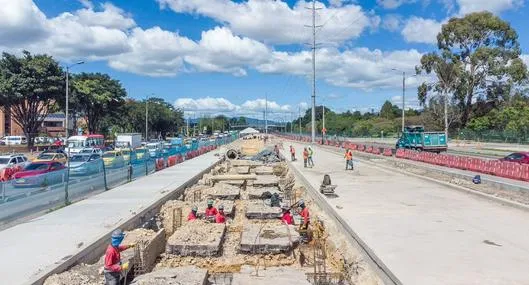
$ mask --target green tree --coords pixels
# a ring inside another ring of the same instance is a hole
[[[64,74],[60,66],[52,57],[45,55],[32,55],[28,52],[24,51],[21,57],[7,53],[3,53],[0,63],[0,104],[5,111],[10,111],[14,120],[22,127],[24,133],[28,140],[28,149],[34,145],[34,137],[38,134],[38,130],[47,116],[58,109],[57,102],[64,100]]]
[[[445,64],[448,70],[452,70],[453,74],[457,75],[457,79],[453,86],[443,86],[443,81],[438,89],[446,92],[453,87],[455,98],[462,110],[460,121],[462,126],[466,125],[469,119],[474,98],[479,95],[484,95],[493,87],[493,83],[507,85],[517,84],[527,77],[527,68],[520,58],[520,48],[516,31],[506,22],[489,12],[470,13],[462,18],[453,18],[443,25],[442,30],[437,36],[438,52],[424,55],[421,61],[421,68],[428,73],[432,72],[436,73],[439,80],[451,74],[437,74],[441,70],[447,70],[441,65]],[[425,101],[424,95],[428,88],[422,84],[419,88],[419,100]]]
[[[115,117],[120,115],[120,111],[125,102],[126,92],[119,81],[111,78],[110,75],[98,73],[81,73],[73,76],[72,81],[72,85],[75,90],[77,96],[80,103],[80,110],[84,115],[87,121],[87,126],[90,133],[102,132],[102,122],[107,117]]]
[[[382,106],[379,115],[381,117],[389,120],[394,118],[395,116],[393,105],[391,102],[386,100]]]
[[[246,118],[241,116],[242,117],[239,117],[237,124],[242,125],[247,125],[247,121]]]

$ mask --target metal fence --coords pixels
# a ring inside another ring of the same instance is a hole
[[[130,155],[128,160],[119,159],[105,164],[102,159],[84,163],[80,166],[61,169],[43,174],[13,179],[0,183],[0,226],[4,225],[22,217],[63,206],[92,194],[104,191],[153,173],[158,170],[175,165],[185,160],[194,158],[219,146],[232,142],[236,137],[226,137],[215,141],[206,141],[196,142],[190,145],[179,147],[166,148],[162,151],[157,152],[139,151],[133,151]]]

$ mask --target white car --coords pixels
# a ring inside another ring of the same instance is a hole
[[[24,166],[28,163],[28,159],[23,155],[19,154],[15,154],[11,155],[4,155],[0,156],[0,170],[9,167],[19,166],[23,167]]]
[[[103,153],[101,149],[97,148],[84,148],[79,151],[79,154],[97,154],[102,155]]]

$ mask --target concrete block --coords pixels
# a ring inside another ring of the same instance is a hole
[[[248,166],[239,166],[234,168],[236,173],[239,174],[249,174],[250,170],[250,167]]]
[[[248,224],[244,226],[241,236],[240,249],[241,252],[257,254],[279,253],[284,252],[288,252],[293,249],[293,246],[297,245],[300,238],[299,233],[295,230],[295,226],[290,225],[290,226],[278,223],[279,224]]]
[[[209,188],[206,192],[208,197],[213,199],[232,200],[238,199],[240,196],[240,188],[236,186],[224,183],[219,183],[214,186],[215,187]]]
[[[164,252],[166,245],[166,241],[165,236],[166,234],[164,229],[159,231],[153,236],[150,242],[146,243],[144,250],[143,248],[142,258],[144,270],[148,271],[152,270],[159,255]]]
[[[272,175],[274,174],[273,167],[267,166],[258,166],[260,167],[256,167],[254,171],[257,175]]]
[[[273,186],[271,187],[247,187],[248,194],[248,198],[251,199],[266,199],[270,197],[265,197],[263,194],[268,191],[271,195],[272,194],[276,193],[281,194],[281,193],[278,188],[279,187]]]
[[[201,220],[197,220],[187,223],[178,229],[176,231],[168,240],[166,246],[166,253],[173,254],[177,254],[183,256],[214,256],[218,254],[221,248],[221,245],[224,239],[226,228],[225,224],[208,223]]]
[[[146,274],[138,276],[132,281],[131,285],[158,285],[162,284],[167,285],[207,285],[207,270],[199,268],[195,266],[183,266],[185,267],[171,268],[165,268]]]
[[[253,185],[256,186],[264,187],[267,186],[278,186],[279,182],[279,178],[273,175],[258,175],[256,180],[254,182],[253,180]]]
[[[265,269],[259,270],[259,275],[256,277],[255,268],[248,266],[242,266],[240,273],[234,273],[231,285],[245,285],[249,284],[256,285],[271,285],[286,284],[307,285],[311,285],[306,276],[304,272],[288,267],[269,267]]]
[[[246,206],[245,214],[247,218],[252,219],[276,219],[280,218],[282,214],[282,210],[278,207],[271,207],[267,205],[261,200],[250,200]]]

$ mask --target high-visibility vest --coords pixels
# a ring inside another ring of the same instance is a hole
[[[345,156],[346,160],[352,160],[352,152],[350,151],[346,151],[346,152]]]

